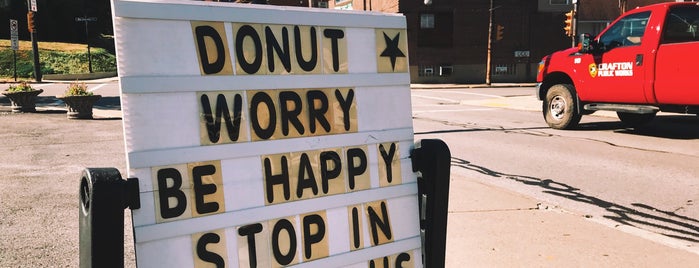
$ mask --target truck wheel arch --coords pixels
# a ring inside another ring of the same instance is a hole
[[[568,84],[574,87],[574,83],[570,77],[566,74],[561,72],[554,72],[547,75],[543,80],[541,84],[537,93],[540,100],[544,100],[546,96],[548,90],[553,86],[557,84]]]

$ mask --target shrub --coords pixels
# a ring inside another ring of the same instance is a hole
[[[7,92],[27,92],[32,91],[34,90],[31,85],[26,82],[27,81],[23,81],[16,85],[10,85],[7,90]]]
[[[87,91],[87,85],[83,82],[74,82],[70,84],[65,92],[65,96],[91,96],[94,94],[91,92]]]

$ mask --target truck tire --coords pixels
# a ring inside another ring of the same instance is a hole
[[[546,122],[551,128],[558,129],[573,129],[577,126],[582,116],[578,111],[575,99],[576,99],[573,86],[569,84],[556,84],[547,91],[545,99],[542,105],[543,116]]]
[[[617,115],[624,125],[628,127],[639,127],[644,125],[648,123],[654,119],[656,115],[656,113],[652,113],[640,114],[633,113],[617,112]]]

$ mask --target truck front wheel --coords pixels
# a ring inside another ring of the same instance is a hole
[[[542,104],[543,115],[547,123],[551,128],[558,129],[572,129],[577,126],[582,116],[578,111],[576,105],[573,86],[569,84],[558,84],[553,86],[547,91],[545,100]]]
[[[648,123],[654,119],[656,115],[656,113],[652,113],[640,114],[633,113],[617,112],[618,119],[619,118],[622,122],[622,123],[628,127],[639,127],[644,125]]]

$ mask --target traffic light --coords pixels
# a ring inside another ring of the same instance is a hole
[[[566,18],[565,20],[565,24],[564,28],[566,36],[572,37],[576,34],[573,31],[573,19],[575,15],[575,12],[573,11],[569,11],[571,12],[565,13]]]
[[[498,25],[496,27],[496,41],[499,41],[503,39],[504,31],[504,26]]]
[[[28,28],[29,32],[32,33],[35,31],[35,19],[34,15],[35,15],[33,11],[29,11],[27,14],[27,18]]]

